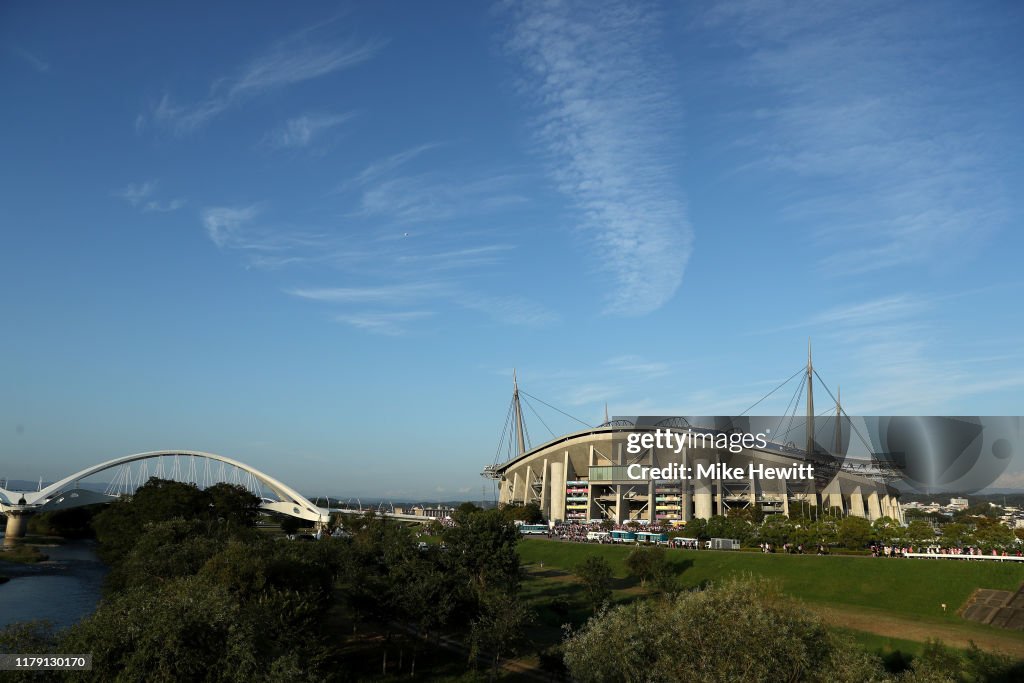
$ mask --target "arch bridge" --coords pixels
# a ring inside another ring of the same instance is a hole
[[[239,484],[261,499],[260,509],[319,523],[327,522],[329,511],[316,505],[284,483],[240,461],[216,454],[198,451],[169,450],[140,453],[113,459],[84,469],[36,491],[10,491],[0,487],[0,512],[8,516],[8,538],[23,536],[27,527],[27,517],[34,513],[66,509],[100,503],[108,503],[126,495],[131,495],[153,476],[196,485],[205,488],[220,483]],[[112,474],[103,492],[98,486],[84,487],[83,481],[101,473]]]

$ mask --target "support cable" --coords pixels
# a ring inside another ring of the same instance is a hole
[[[555,434],[528,400],[527,399],[526,403],[529,408],[547,430],[551,434],[552,438],[556,438]]]
[[[594,425],[592,425],[563,411],[531,394],[519,388],[519,393],[533,399],[563,415],[580,423],[589,428],[593,428]]]

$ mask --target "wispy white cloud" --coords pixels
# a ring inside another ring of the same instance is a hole
[[[450,289],[446,284],[434,282],[425,283],[375,286],[319,288],[295,288],[287,290],[287,293],[300,298],[334,304],[380,304],[403,305],[426,298],[449,294]]]
[[[667,363],[647,360],[637,355],[620,355],[606,360],[604,364],[610,371],[624,373],[638,380],[642,380],[666,375],[670,373],[672,367]]]
[[[442,302],[482,313],[500,324],[534,327],[540,327],[557,321],[558,316],[547,308],[533,301],[517,296],[493,296],[469,290],[455,282],[422,281],[402,284],[324,288],[294,288],[286,290],[288,294],[305,299],[341,307],[371,304],[380,306],[403,307],[431,302]]]
[[[206,208],[201,211],[201,220],[209,238],[219,247],[243,246],[247,243],[243,238],[243,228],[260,213],[261,207],[258,203],[245,206],[225,207],[216,207]]]
[[[761,333],[776,334],[781,330],[804,327],[812,329],[816,348],[824,348],[834,367],[824,368],[816,362],[824,378],[834,384],[852,382],[856,390],[844,396],[847,410],[852,414],[927,413],[941,414],[962,404],[966,398],[989,396],[1024,386],[1024,371],[1006,371],[1007,367],[1021,367],[1024,355],[1004,353],[1017,345],[997,345],[1003,353],[992,354],[984,336],[960,342],[953,354],[943,325],[931,315],[936,309],[957,306],[969,309],[971,297],[991,296],[990,287],[971,290],[929,296],[907,293],[878,298],[828,309],[795,324]],[[958,326],[972,324],[963,320]]]
[[[559,320],[559,316],[553,311],[535,301],[513,295],[488,295],[477,292],[461,291],[455,295],[455,302],[465,308],[485,313],[495,321],[507,325],[533,327],[541,327],[555,323]]]
[[[348,121],[354,116],[350,113],[344,114],[308,114],[290,119],[284,125],[268,134],[264,141],[267,146],[275,149],[288,148],[303,148],[308,146],[321,134]]]
[[[392,336],[404,335],[408,332],[407,323],[433,316],[433,311],[402,311],[395,312],[342,313],[334,316],[334,320],[368,332]]]
[[[419,145],[375,161],[368,165],[354,177],[346,181],[338,188],[341,192],[365,186],[369,183],[391,174],[426,152],[441,146],[440,142],[432,142]]]
[[[497,264],[505,253],[514,249],[514,245],[504,244],[491,244],[474,247],[436,252],[413,253],[397,256],[396,262],[405,266],[414,265],[425,270],[443,271]]]
[[[186,205],[186,201],[180,198],[162,201],[153,197],[158,184],[154,179],[140,183],[132,183],[112,193],[113,196],[123,200],[144,212],[166,213],[176,211]]]
[[[413,176],[400,176],[372,184],[363,190],[358,215],[404,223],[414,223],[428,221],[445,221],[457,216],[464,217],[471,215],[496,211],[527,203],[526,194],[516,191],[517,177],[508,175],[495,175],[461,182],[431,173]]]
[[[40,73],[45,73],[50,71],[50,64],[31,52],[19,46],[7,44],[6,48],[11,54],[21,59],[30,65],[35,70]]]
[[[508,47],[527,69],[522,90],[534,99],[539,111],[535,130],[548,156],[557,186],[580,210],[580,226],[591,245],[595,266],[612,275],[612,287],[606,298],[609,313],[646,314],[659,308],[675,295],[691,252],[692,231],[675,177],[677,172],[679,106],[669,84],[673,81],[658,50],[660,19],[650,7],[625,3],[530,3],[512,11],[513,21]]]
[[[1008,211],[999,164],[1004,150],[992,146],[1004,107],[989,107],[991,101],[1022,103],[1014,64],[985,62],[972,43],[986,34],[969,9],[949,6],[938,12],[926,3],[836,2],[816,5],[813,12],[800,4],[754,0],[716,3],[702,19],[707,26],[722,30],[746,50],[742,61],[730,64],[733,83],[757,92],[764,106],[746,119],[753,132],[738,143],[755,151],[758,159],[747,167],[798,175],[808,180],[790,200],[784,218],[808,225],[827,255],[819,262],[828,274],[852,274],[929,261],[951,247],[964,254],[1003,225]],[[973,59],[952,61],[948,56],[960,48]]]
[[[124,187],[113,192],[113,196],[124,200],[133,206],[138,206],[152,195],[157,185],[156,181],[146,181],[141,183],[131,183]]]
[[[266,53],[256,58],[241,68],[234,76],[218,78],[211,83],[208,96],[193,103],[178,104],[166,93],[148,116],[154,123],[180,134],[187,134],[204,125],[227,110],[268,92],[321,77],[355,66],[372,58],[384,45],[383,41],[334,41],[330,43],[310,43],[310,30],[303,30],[279,42]],[[137,120],[136,129],[141,126]]]
[[[146,202],[141,209],[146,212],[153,212],[164,213],[176,211],[184,207],[188,203],[183,199],[180,198],[167,201],[161,201],[153,200]]]

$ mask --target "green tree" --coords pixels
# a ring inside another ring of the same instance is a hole
[[[595,613],[611,598],[612,568],[604,557],[600,555],[590,555],[581,563],[574,568],[574,574],[583,583],[588,602]]]
[[[467,501],[457,506],[453,515],[454,519],[460,519],[469,515],[482,511],[483,508],[471,502]]]
[[[898,542],[904,535],[904,530],[895,520],[887,516],[882,516],[871,523],[873,539],[882,543],[887,544]]]
[[[470,634],[471,656],[475,660],[483,657],[490,661],[490,680],[495,680],[500,663],[505,656],[516,652],[520,644],[524,641],[526,628],[533,621],[533,614],[525,604],[515,596],[503,592],[487,593],[482,602],[482,609],[478,618],[473,621]]]
[[[714,515],[707,520],[705,532],[708,538],[724,538],[728,536],[730,525],[729,521],[725,516],[719,515]]]
[[[665,548],[661,546],[636,546],[627,557],[626,564],[630,574],[640,579],[642,588],[646,585],[646,581],[664,573],[667,568],[667,557]]]
[[[42,655],[51,654],[58,651],[57,637],[50,622],[42,620],[14,623],[0,629],[0,653]],[[18,683],[45,680],[46,675],[38,672],[20,671],[5,671],[3,680]]]
[[[871,541],[873,531],[871,523],[865,518],[851,515],[841,520],[838,525],[838,539],[841,544],[848,549],[862,549]]]
[[[702,540],[706,540],[711,537],[707,534],[707,524],[706,520],[699,518],[694,518],[685,523],[684,531],[687,537]]]
[[[980,545],[988,547],[1001,548],[1005,548],[1011,545],[1015,539],[1013,532],[1004,524],[1000,520],[984,517],[975,519],[975,526],[973,534],[975,541]]]
[[[260,499],[241,485],[224,483],[219,483],[204,490],[212,510],[212,514],[221,521],[237,526],[254,527],[259,511]]]
[[[106,593],[125,591],[131,587],[145,585],[155,580],[162,580],[195,575],[207,561],[224,547],[226,536],[214,534],[208,524],[194,519],[188,520],[178,518],[150,523],[137,537],[134,545],[113,563],[105,585]]]
[[[225,586],[195,577],[184,577],[146,586],[139,586],[104,600],[92,616],[70,629],[59,646],[63,652],[92,652],[93,671],[70,674],[70,680],[223,681],[245,681],[268,678],[271,670],[282,665],[280,658],[299,656],[290,663],[299,665],[302,678],[319,678],[325,673],[317,670],[321,655],[310,648],[317,640],[315,626],[320,609],[315,601],[298,594],[265,595],[258,604],[241,601]]]
[[[213,517],[210,496],[195,485],[161,479],[153,477],[131,496],[112,503],[94,517],[92,524],[100,544],[98,553],[103,560],[112,564],[117,562],[120,557],[127,554],[147,525],[178,518],[186,520],[208,520]]]
[[[589,683],[659,681],[775,681],[842,682],[879,681],[885,673],[876,657],[834,635],[816,616],[785,596],[771,583],[746,579],[729,581],[700,592],[683,592],[668,600],[647,603],[635,602],[614,608],[594,618],[565,642],[565,659],[573,680]]]
[[[796,528],[792,521],[783,515],[771,515],[766,517],[758,530],[757,537],[760,542],[766,542],[778,547],[794,540],[796,536]]]
[[[481,598],[486,592],[501,591],[507,593],[517,593],[520,581],[520,568],[517,546],[520,536],[514,523],[506,519],[501,510],[493,509],[472,514],[455,525],[444,530],[441,538],[449,550],[445,555],[449,560],[452,570],[464,574],[474,594]]]
[[[929,523],[921,519],[915,519],[909,523],[904,533],[904,537],[912,544],[924,544],[929,545],[935,543],[936,539],[935,531]]]
[[[941,536],[942,544],[947,547],[958,547],[966,543],[971,542],[971,531],[967,525],[959,522],[952,522],[945,525],[941,531]]]
[[[838,526],[835,519],[827,517],[822,517],[812,523],[810,529],[812,536],[812,543],[816,545],[821,544],[827,548],[838,543]]]
[[[531,502],[523,505],[506,505],[502,509],[507,518],[511,520],[518,520],[528,524],[539,524],[544,522],[543,514],[539,504],[535,502]]]

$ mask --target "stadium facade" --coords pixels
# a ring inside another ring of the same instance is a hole
[[[898,492],[876,468],[837,457],[815,443],[812,384],[807,389],[806,448],[798,449],[791,444],[760,443],[735,449],[710,447],[656,448],[630,449],[626,444],[630,434],[670,430],[674,432],[723,433],[723,426],[690,424],[685,418],[668,418],[653,424],[620,419],[568,434],[528,450],[524,443],[518,385],[515,381],[511,410],[516,442],[514,457],[486,468],[483,475],[498,481],[499,504],[538,504],[547,519],[558,522],[586,522],[605,519],[620,523],[633,520],[661,525],[728,514],[730,510],[758,506],[766,513],[796,516],[826,514],[861,516],[871,521],[886,516],[903,523]],[[793,468],[812,463],[814,477],[800,479],[768,479],[755,476],[727,479],[715,476],[724,469],[715,465],[755,473],[762,468]],[[633,478],[640,469],[636,466],[689,472],[692,476],[667,480]],[[834,438],[837,446],[841,441],[838,399]],[[809,358],[807,368],[808,378],[813,371]]]

